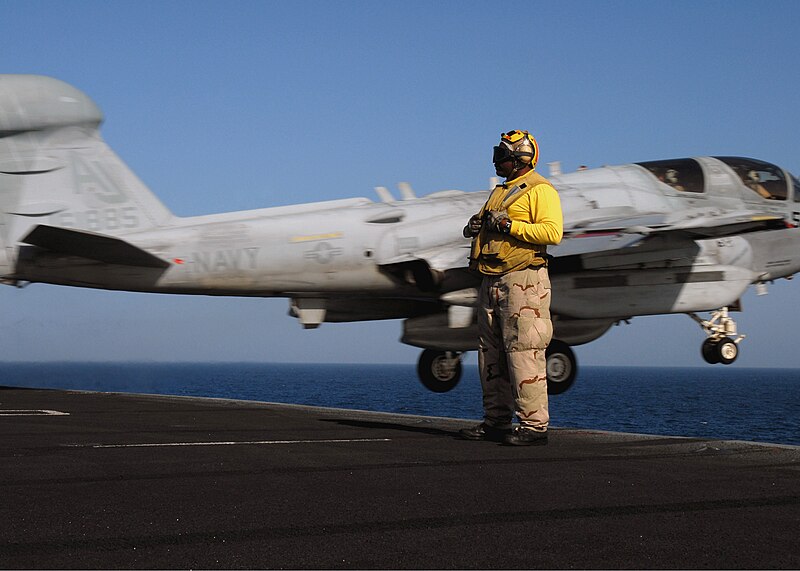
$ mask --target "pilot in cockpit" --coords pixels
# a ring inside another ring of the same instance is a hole
[[[761,180],[758,172],[754,170],[750,170],[747,174],[747,179],[746,177],[745,183],[748,187],[756,192],[761,196],[765,198],[772,198],[771,193],[761,184]]]
[[[679,172],[675,169],[671,168],[666,171],[665,176],[665,182],[671,186],[676,190],[681,191],[685,191],[685,188],[680,184],[678,176]]]

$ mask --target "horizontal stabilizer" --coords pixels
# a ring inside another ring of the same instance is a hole
[[[169,263],[121,239],[105,235],[84,231],[44,225],[37,225],[21,242],[36,246],[61,254],[82,257],[106,263],[130,266],[159,268],[163,269],[169,267]]]

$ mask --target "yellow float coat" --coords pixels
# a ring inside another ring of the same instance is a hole
[[[479,234],[473,239],[470,258],[470,268],[486,275],[500,275],[545,263],[546,246],[560,243],[563,233],[563,217],[560,200],[557,191],[546,179],[534,171],[530,172],[495,187],[480,212],[481,218],[487,211],[506,211],[512,222],[510,234],[491,232],[484,226]]]

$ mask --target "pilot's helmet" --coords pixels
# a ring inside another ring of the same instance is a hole
[[[756,183],[760,183],[760,177],[758,173],[754,170],[750,170],[748,173],[748,179],[752,182]]]
[[[538,146],[533,136],[526,131],[515,130],[502,134],[500,144],[494,147],[493,162],[496,164],[504,162],[510,159],[514,160],[515,165],[515,170],[527,165],[534,169],[538,159]]]
[[[665,177],[668,182],[673,183],[677,183],[678,181],[678,171],[674,169],[668,169],[665,174]]]

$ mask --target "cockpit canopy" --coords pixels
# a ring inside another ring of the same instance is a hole
[[[637,164],[647,169],[662,182],[681,192],[692,192],[699,193],[704,192],[704,177],[702,169],[697,161],[689,158],[678,159],[641,162]]]
[[[737,175],[745,186],[752,190],[762,197],[772,200],[787,200],[787,185],[783,170],[775,165],[758,160],[738,157],[713,157],[728,165]]]
[[[754,159],[739,157],[718,156],[714,158],[724,163],[733,170],[743,185],[765,199],[772,200],[786,200],[789,194],[789,187],[793,188],[793,200],[800,203],[800,181],[794,176],[773,164]],[[678,159],[642,162],[636,163],[651,172],[660,181],[681,192],[701,193],[705,191],[705,177],[700,163],[693,158]]]

